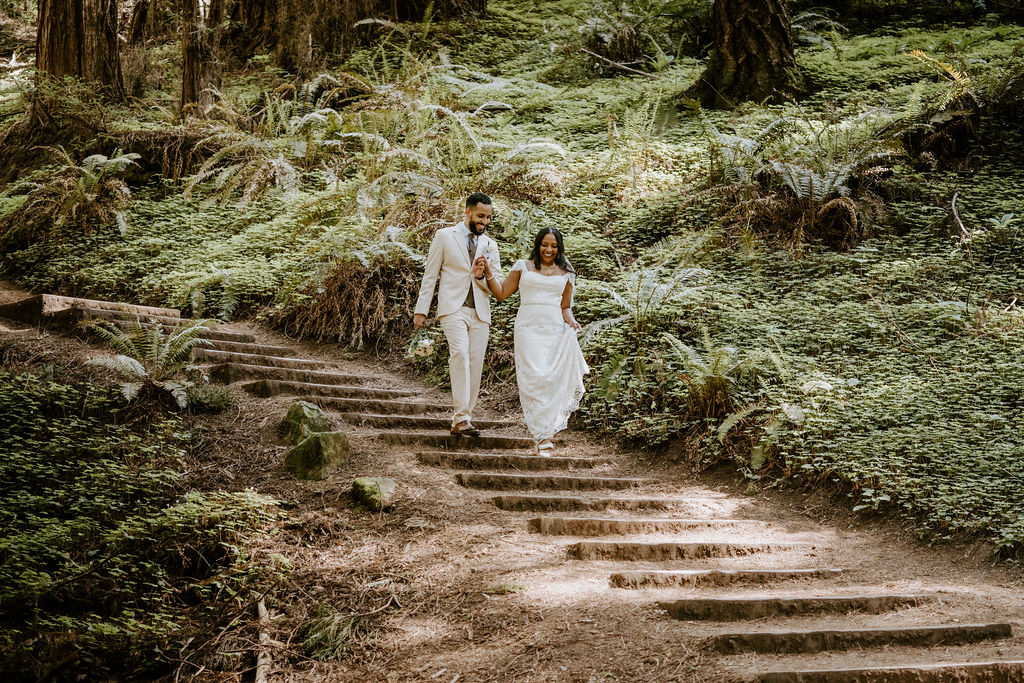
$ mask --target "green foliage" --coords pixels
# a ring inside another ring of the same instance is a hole
[[[0,373],[0,449],[5,453],[0,469],[0,522],[5,530],[0,546],[0,603],[3,615],[0,642],[0,668],[35,679],[48,665],[72,651],[79,655],[73,664],[92,675],[120,677],[115,671],[158,669],[167,664],[159,653],[189,628],[190,611],[197,600],[208,600],[210,609],[224,606],[256,576],[244,553],[243,539],[270,522],[271,501],[253,493],[185,493],[178,490],[176,470],[189,437],[174,420],[133,427],[119,425],[122,411],[120,393],[85,384],[46,383],[32,376]]]
[[[67,238],[67,229],[72,226],[87,235],[97,226],[103,227],[115,221],[122,236],[128,232],[129,226],[123,210],[132,193],[120,176],[141,157],[136,153],[122,154],[117,150],[110,158],[99,153],[87,156],[79,166],[63,148],[51,148],[60,163],[53,179],[31,192],[21,205],[0,223],[1,241],[6,244],[22,244],[36,240],[48,232],[50,240],[55,241]]]
[[[581,345],[585,345],[605,328],[628,321],[638,348],[644,348],[645,337],[659,316],[663,316],[683,302],[692,300],[698,288],[690,285],[707,274],[704,270],[692,268],[680,268],[673,271],[662,264],[654,267],[637,269],[624,274],[619,283],[614,287],[598,282],[587,282],[586,286],[591,287],[609,296],[621,315],[598,320],[588,325],[581,337]],[[668,277],[662,282],[663,275]]]
[[[91,358],[88,363],[107,367],[128,380],[120,385],[121,394],[128,403],[137,399],[144,401],[169,395],[179,409],[188,406],[189,390],[196,384],[191,380],[180,376],[196,369],[191,365],[193,348],[207,342],[202,335],[208,324],[206,320],[195,320],[165,331],[160,324],[144,326],[136,316],[132,328],[124,329],[109,322],[91,325],[91,331],[118,353],[114,358],[104,357]]]
[[[840,39],[808,2],[792,6],[811,45],[796,54],[811,91],[799,101],[770,107],[746,105],[731,112],[676,111],[672,105],[703,69],[710,1],[604,3],[599,13],[575,0],[541,4],[508,0],[471,22],[373,23],[379,38],[310,83],[296,85],[272,69],[230,74],[215,120],[166,137],[164,169],[203,168],[190,182],[191,197],[167,180],[136,187],[123,210],[132,230],[66,230],[59,239],[4,245],[4,271],[36,289],[169,304],[224,318],[261,312],[289,333],[393,350],[405,343],[423,253],[435,229],[458,220],[464,194],[480,188],[497,198],[492,229],[506,265],[523,256],[537,227],[557,225],[580,276],[576,316],[596,329],[585,349],[594,371],[579,422],[635,443],[671,449],[699,468],[727,460],[748,476],[850,493],[852,504],[909,516],[929,539],[976,531],[1012,554],[1021,548],[1021,516],[1010,505],[1020,466],[1021,438],[1006,426],[1020,423],[1021,262],[1020,137],[1012,124],[1020,106],[1020,25],[988,21],[946,27],[921,19],[966,10],[965,3],[849,2],[835,16],[852,29]],[[127,142],[167,128],[174,92],[149,93],[153,107],[113,110],[71,83],[46,83],[39,92],[63,104],[53,110],[57,121],[85,120],[95,131],[125,122],[109,136]],[[514,300],[495,307],[485,382],[504,382],[512,371]],[[0,196],[0,215],[14,216],[55,169],[27,168]],[[593,53],[627,47],[656,79],[628,74],[578,50],[589,45]],[[413,361],[431,381],[445,381],[444,353]],[[701,281],[658,290],[686,268],[706,272]],[[173,48],[152,48],[164,69],[177,62]],[[954,192],[965,239],[950,210]],[[887,24],[892,9],[910,23]],[[345,632],[345,615],[332,628]]]

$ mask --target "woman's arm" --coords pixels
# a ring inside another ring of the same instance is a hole
[[[521,274],[519,270],[512,270],[507,277],[503,281],[492,271],[490,263],[485,257],[482,256],[477,258],[477,263],[483,262],[484,276],[488,287],[492,295],[500,302],[512,295],[518,288]]]
[[[572,304],[573,282],[567,281],[563,292],[561,304],[563,320],[575,330],[579,333],[583,328],[575,319],[571,308]]]

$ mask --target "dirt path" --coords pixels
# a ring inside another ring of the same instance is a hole
[[[1024,580],[1018,568],[994,563],[984,544],[926,548],[899,525],[846,514],[845,501],[752,489],[731,475],[698,479],[581,433],[563,434],[554,459],[533,458],[516,439],[524,433],[515,423],[488,429],[492,447],[478,449],[470,439],[448,444],[443,424],[428,424],[448,398],[387,363],[351,356],[335,346],[302,344],[249,324],[225,328],[265,346],[289,347],[302,358],[324,362],[313,377],[289,374],[291,385],[264,383],[261,399],[241,387],[286,371],[258,369],[223,355],[214,360],[251,368],[231,370],[240,397],[237,406],[207,423],[205,449],[192,474],[197,487],[254,488],[279,499],[286,514],[281,530],[257,551],[290,568],[266,600],[272,617],[272,681],[506,681],[959,680],[1024,680],[1024,668],[949,669],[831,678],[825,675],[761,677],[765,673],[1024,660]],[[277,426],[295,396],[304,395],[330,409],[352,443],[352,458],[321,482],[298,481],[285,470]],[[348,650],[341,661],[315,661],[302,648],[303,622],[331,612],[352,628],[338,642]],[[393,509],[375,515],[353,505],[348,491],[357,476],[389,476],[399,483]],[[427,408],[414,413],[372,393],[375,388],[404,391],[398,402]],[[508,400],[483,397],[493,405],[484,418],[506,421]],[[767,647],[748,634],[778,633]],[[264,353],[267,368],[283,362]],[[210,670],[210,681],[228,676]]]

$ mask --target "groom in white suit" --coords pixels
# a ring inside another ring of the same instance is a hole
[[[425,322],[436,284],[438,288],[437,315],[449,345],[449,365],[454,407],[451,431],[453,435],[478,436],[479,432],[472,424],[472,416],[477,400],[490,323],[490,293],[484,273],[483,260],[488,261],[493,278],[501,275],[500,260],[496,242],[484,234],[491,220],[492,204],[490,197],[482,193],[473,193],[467,198],[463,223],[437,231],[430,246],[413,319],[414,328],[418,330]]]

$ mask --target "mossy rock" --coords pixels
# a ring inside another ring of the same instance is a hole
[[[316,432],[311,434],[289,450],[285,457],[286,468],[299,479],[322,480],[339,465],[348,461],[351,449],[345,432]]]
[[[391,506],[393,494],[397,486],[396,482],[390,478],[376,477],[360,477],[353,481],[352,493],[355,500],[373,511],[381,511]]]
[[[285,442],[293,445],[301,442],[313,433],[320,432],[330,432],[333,426],[330,417],[324,410],[312,403],[305,401],[296,401],[291,404],[284,419],[282,426],[285,436]]]

